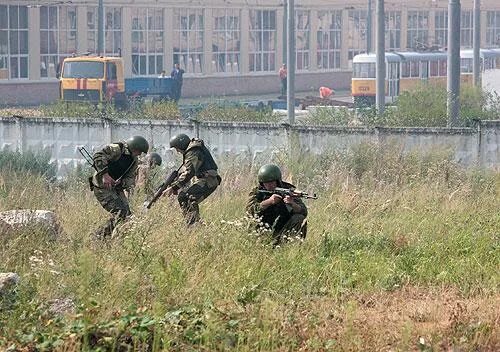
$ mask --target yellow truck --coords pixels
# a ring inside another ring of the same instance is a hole
[[[118,106],[125,107],[130,99],[141,99],[146,97],[150,97],[154,100],[170,100],[173,95],[176,83],[172,78],[154,77],[146,77],[124,78],[124,67],[122,58],[117,57],[79,56],[64,59],[60,77],[60,98],[64,101],[72,101],[96,103],[105,102],[113,103]]]

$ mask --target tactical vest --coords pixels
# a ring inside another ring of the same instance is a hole
[[[218,167],[213,158],[210,152],[206,147],[204,144],[203,145],[194,147],[191,149],[195,149],[201,152],[201,156],[202,162],[201,166],[199,167],[198,174],[195,176],[203,176],[203,175],[206,171],[213,170],[218,170]],[[184,163],[184,159],[183,157],[183,161]]]
[[[124,146],[123,143],[117,143],[120,147],[122,153],[119,159],[115,161],[108,162],[108,174],[115,180],[121,177],[129,170],[131,166],[134,161],[134,157],[130,154],[124,154],[123,151]]]

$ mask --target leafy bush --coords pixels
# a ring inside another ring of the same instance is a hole
[[[392,126],[425,127],[443,127],[447,125],[447,94],[446,87],[431,85],[421,84],[413,90],[404,92],[399,96],[395,105],[395,109],[386,109],[384,116],[380,118],[379,125]],[[500,115],[500,98],[496,94],[485,92],[478,88],[467,86],[462,86],[460,92],[460,113],[459,126],[469,126],[473,125],[473,120],[478,119],[498,119]]]
[[[196,114],[197,119],[201,121],[223,121],[246,122],[275,122],[279,121],[279,117],[273,114],[271,109],[266,109],[258,110],[240,106],[223,106],[216,104],[209,104]]]
[[[41,175],[49,179],[55,178],[56,173],[56,164],[50,161],[50,152],[37,152],[29,151],[22,153],[18,152],[6,151],[5,150],[0,152],[0,171],[5,172],[27,172],[31,174]]]

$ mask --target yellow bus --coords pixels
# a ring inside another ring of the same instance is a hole
[[[447,67],[447,52],[387,52],[385,56],[386,68],[385,89],[387,102],[393,102],[401,92],[408,91],[422,83],[430,83],[440,85],[446,85]],[[356,55],[353,59],[353,71],[351,87],[351,92],[355,105],[371,105],[375,103],[376,87],[376,53]],[[461,83],[466,84],[472,84],[473,50],[461,50]],[[483,48],[480,52],[482,71],[500,68],[500,49],[487,50]]]

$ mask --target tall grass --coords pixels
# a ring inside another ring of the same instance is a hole
[[[224,181],[219,190],[201,205],[205,225],[186,230],[175,200],[163,199],[146,213],[140,210],[141,199],[133,199],[135,217],[119,229],[117,237],[108,243],[94,243],[89,235],[107,216],[81,182],[40,192],[41,177],[30,176],[22,180],[4,177],[9,196],[0,198],[0,209],[14,208],[13,200],[39,208],[55,208],[65,232],[56,242],[43,233],[20,233],[0,238],[0,271],[18,271],[22,279],[14,300],[3,299],[0,309],[0,347],[66,349],[205,350],[278,351],[289,350],[383,350],[389,345],[399,350],[430,349],[493,350],[498,346],[498,267],[500,263],[498,244],[500,179],[498,174],[482,170],[465,170],[451,160],[446,151],[423,154],[400,155],[388,149],[373,150],[373,146],[361,145],[344,153],[317,156],[278,154],[273,161],[283,166],[285,177],[303,189],[318,192],[319,200],[309,202],[309,233],[303,244],[291,243],[277,249],[251,231],[252,225],[244,216],[245,195],[253,186],[258,167],[242,161],[221,160]],[[48,301],[59,298],[71,298],[75,303],[76,311],[63,315],[51,314]],[[23,192],[21,184],[33,192]]]
[[[168,120],[180,119],[180,113],[176,104],[172,102],[143,102],[139,101],[131,102],[126,110],[118,109],[111,104],[98,105],[83,103],[72,103],[60,101],[54,104],[40,106],[41,115],[45,117],[87,118],[125,119],[145,119]]]

